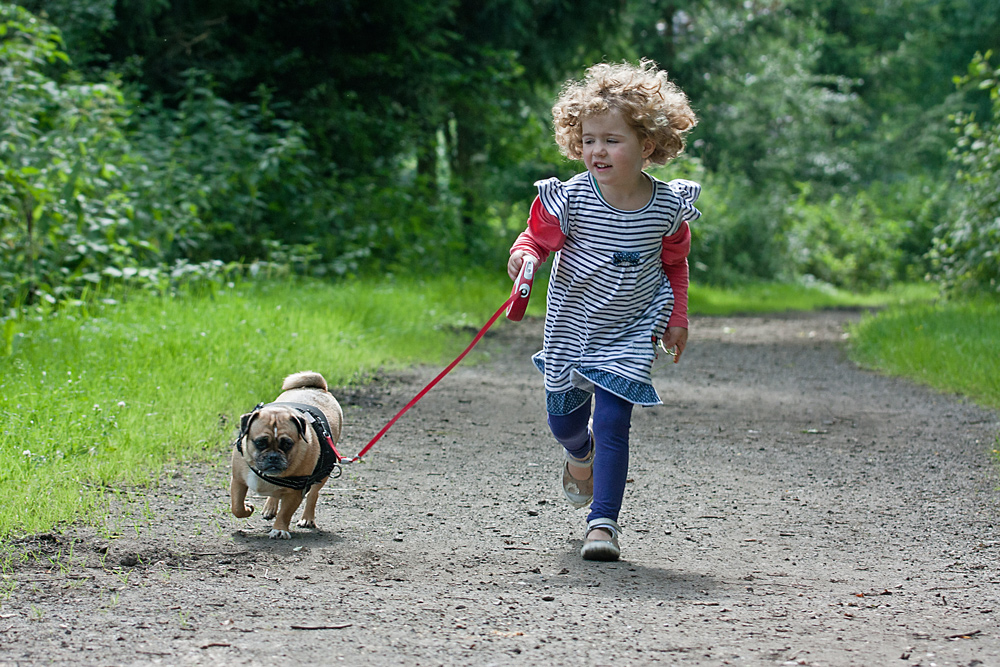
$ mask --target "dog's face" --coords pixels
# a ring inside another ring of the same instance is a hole
[[[307,447],[306,436],[308,426],[301,414],[289,408],[280,406],[267,406],[258,411],[246,414],[241,417],[241,431],[246,433],[243,443],[243,458],[251,465],[262,473],[274,476],[280,476],[287,471],[293,474],[300,474],[298,462],[305,456]]]

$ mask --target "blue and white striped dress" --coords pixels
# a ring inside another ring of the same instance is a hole
[[[698,183],[680,179],[664,182],[647,175],[653,185],[653,195],[647,205],[636,211],[621,211],[609,205],[602,197],[588,172],[580,173],[565,183],[553,178],[535,183],[544,209],[558,219],[566,241],[554,258],[548,289],[543,350],[532,357],[536,366],[544,373],[548,412],[557,415],[569,414],[584,404],[596,385],[635,404],[646,406],[662,404],[652,384],[651,371],[655,355],[651,336],[662,337],[673,308],[674,293],[661,265],[662,238],[676,233],[684,221],[694,221],[701,213],[693,206],[701,191]]]

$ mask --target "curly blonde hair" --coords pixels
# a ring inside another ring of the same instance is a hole
[[[659,70],[654,62],[644,59],[636,65],[625,62],[618,64],[600,63],[589,68],[583,80],[566,82],[552,110],[556,141],[565,157],[576,160],[582,159],[582,120],[614,110],[620,112],[628,125],[636,131],[641,141],[652,140],[655,145],[654,151],[646,160],[646,164],[664,164],[682,153],[685,146],[684,135],[697,124],[697,119],[684,92],[667,78],[667,72]]]

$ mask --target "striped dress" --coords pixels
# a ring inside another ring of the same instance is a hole
[[[651,336],[662,337],[675,302],[672,287],[661,266],[660,256],[663,238],[676,233],[684,221],[691,221],[701,216],[694,204],[700,193],[700,185],[688,180],[661,181],[649,176],[654,192],[648,204],[635,212],[615,209],[602,198],[589,173],[584,172],[563,183],[555,178],[537,182],[540,202],[548,213],[557,218],[566,240],[554,259],[548,288],[543,350],[532,357],[536,367],[544,373],[548,412],[557,415],[569,414],[584,404],[596,385],[637,405],[649,406],[663,403],[652,386],[651,371],[656,354]]]

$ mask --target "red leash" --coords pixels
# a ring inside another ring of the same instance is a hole
[[[493,315],[479,331],[465,350],[427,385],[388,422],[368,443],[357,455],[350,459],[341,456],[331,441],[329,442],[339,462],[345,464],[359,461],[404,413],[412,407],[462,360],[482,338],[503,312],[513,321],[521,320],[525,312],[531,293],[535,271],[534,262],[527,256],[515,281],[509,298]]]
[[[496,312],[479,331],[465,350],[426,386],[389,421],[368,443],[357,455],[350,459],[344,458],[334,449],[340,463],[351,463],[359,461],[402,415],[412,407],[462,360],[482,338],[495,322],[517,299],[522,298],[526,301],[528,295],[522,296],[518,293],[514,293]]]

